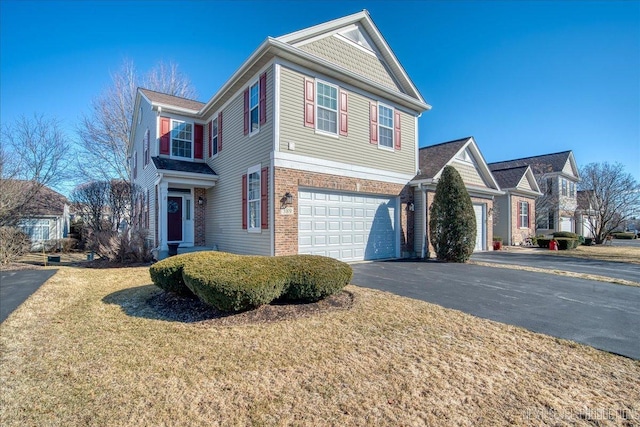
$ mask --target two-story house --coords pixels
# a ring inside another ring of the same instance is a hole
[[[532,169],[542,195],[536,199],[536,233],[544,234],[556,231],[563,231],[576,232],[575,215],[577,207],[577,184],[580,180],[577,166],[572,151],[565,151],[556,153],[498,162],[490,163],[489,166],[492,171],[528,166]]]
[[[418,116],[429,108],[371,19],[368,12],[364,11],[276,38],[267,38],[206,104],[142,89],[137,92],[129,150],[133,182],[144,188],[149,238],[161,257],[171,242],[184,247],[205,247],[243,254],[279,255],[305,253],[325,255],[348,261],[399,257],[413,253],[413,192],[409,184],[418,169]]]

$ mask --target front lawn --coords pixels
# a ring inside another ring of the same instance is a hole
[[[351,302],[304,312],[302,316],[252,317],[251,312],[227,317],[209,316],[205,311],[186,317],[175,311],[186,303],[179,298],[163,298],[161,290],[151,284],[148,268],[96,269],[61,267],[56,275],[0,326],[0,426],[54,425],[74,426],[81,425],[358,425],[637,425],[640,421],[640,363],[581,345],[478,318],[431,304],[349,285],[343,297]]]
[[[580,245],[576,249],[567,251],[550,251],[540,250],[536,252],[541,253],[561,256],[576,257],[608,261],[626,262],[640,264],[640,246],[626,246],[596,245],[588,246]]]

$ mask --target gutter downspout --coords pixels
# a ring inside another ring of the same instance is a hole
[[[511,194],[508,190],[507,193],[507,209],[508,213],[507,215],[508,221],[507,227],[508,225],[507,232],[508,234],[507,239],[508,245],[512,245],[513,244],[512,239],[512,230],[511,199]]]

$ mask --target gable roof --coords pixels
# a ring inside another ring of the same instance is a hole
[[[467,137],[461,139],[437,144],[432,146],[424,147],[419,150],[419,167],[420,173],[413,179],[434,179],[442,170],[471,139],[471,137]]]
[[[459,154],[467,149],[474,160],[474,166],[477,167],[477,171],[487,187],[486,191],[501,194],[500,187],[491,173],[474,139],[471,135],[470,137],[455,140],[421,148],[418,155],[419,159],[419,173],[412,181],[417,184],[421,181],[433,181],[439,179],[444,167],[452,163]]]
[[[147,99],[151,104],[169,107],[176,107],[193,111],[195,114],[203,108],[205,104],[198,101],[176,96],[154,91],[144,88],[139,88],[139,90]]]
[[[556,173],[562,173],[563,170],[568,161],[569,161],[576,177],[578,177],[578,170],[571,150],[561,152],[535,156],[528,157],[506,161],[494,162],[488,164],[491,169],[494,170],[525,166],[530,166],[535,174]]]
[[[420,101],[425,102],[423,98],[418,90],[411,80],[373,21],[368,11],[365,9],[362,11],[284,35],[276,38],[279,41],[297,48],[309,41],[319,38],[330,36],[350,27],[355,25],[358,28],[363,30],[373,44],[376,56],[381,58],[399,85],[402,92],[407,94]]]
[[[25,180],[6,180],[10,181],[12,186],[15,186],[12,192],[20,193],[22,195],[30,194],[34,185],[39,185],[40,187],[35,194],[36,195],[23,206],[25,217],[42,216],[63,216],[65,205],[69,205],[68,199],[64,196],[48,187]]]
[[[576,193],[577,205],[577,209],[587,211],[592,209],[590,199],[594,194],[593,190],[578,190]]]
[[[523,191],[519,186],[523,179],[527,180],[532,193],[535,193],[541,195],[540,189],[536,181],[530,166],[519,166],[501,169],[497,169],[495,166],[489,165],[492,174],[502,190],[516,190],[525,192],[529,192],[529,190]]]

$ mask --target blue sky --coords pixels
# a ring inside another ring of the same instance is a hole
[[[199,100],[207,101],[267,36],[277,36],[366,9],[428,103],[434,107],[420,118],[420,147],[473,135],[488,162],[573,149],[578,165],[601,161],[620,162],[640,181],[640,2],[476,1],[438,1],[208,2],[26,1],[0,0],[0,118],[4,124],[23,114],[41,113],[61,119],[71,137],[81,114],[87,112],[92,99],[110,84],[110,72],[117,71],[125,58],[133,60],[142,73],[161,60],[177,62],[196,88]]]

